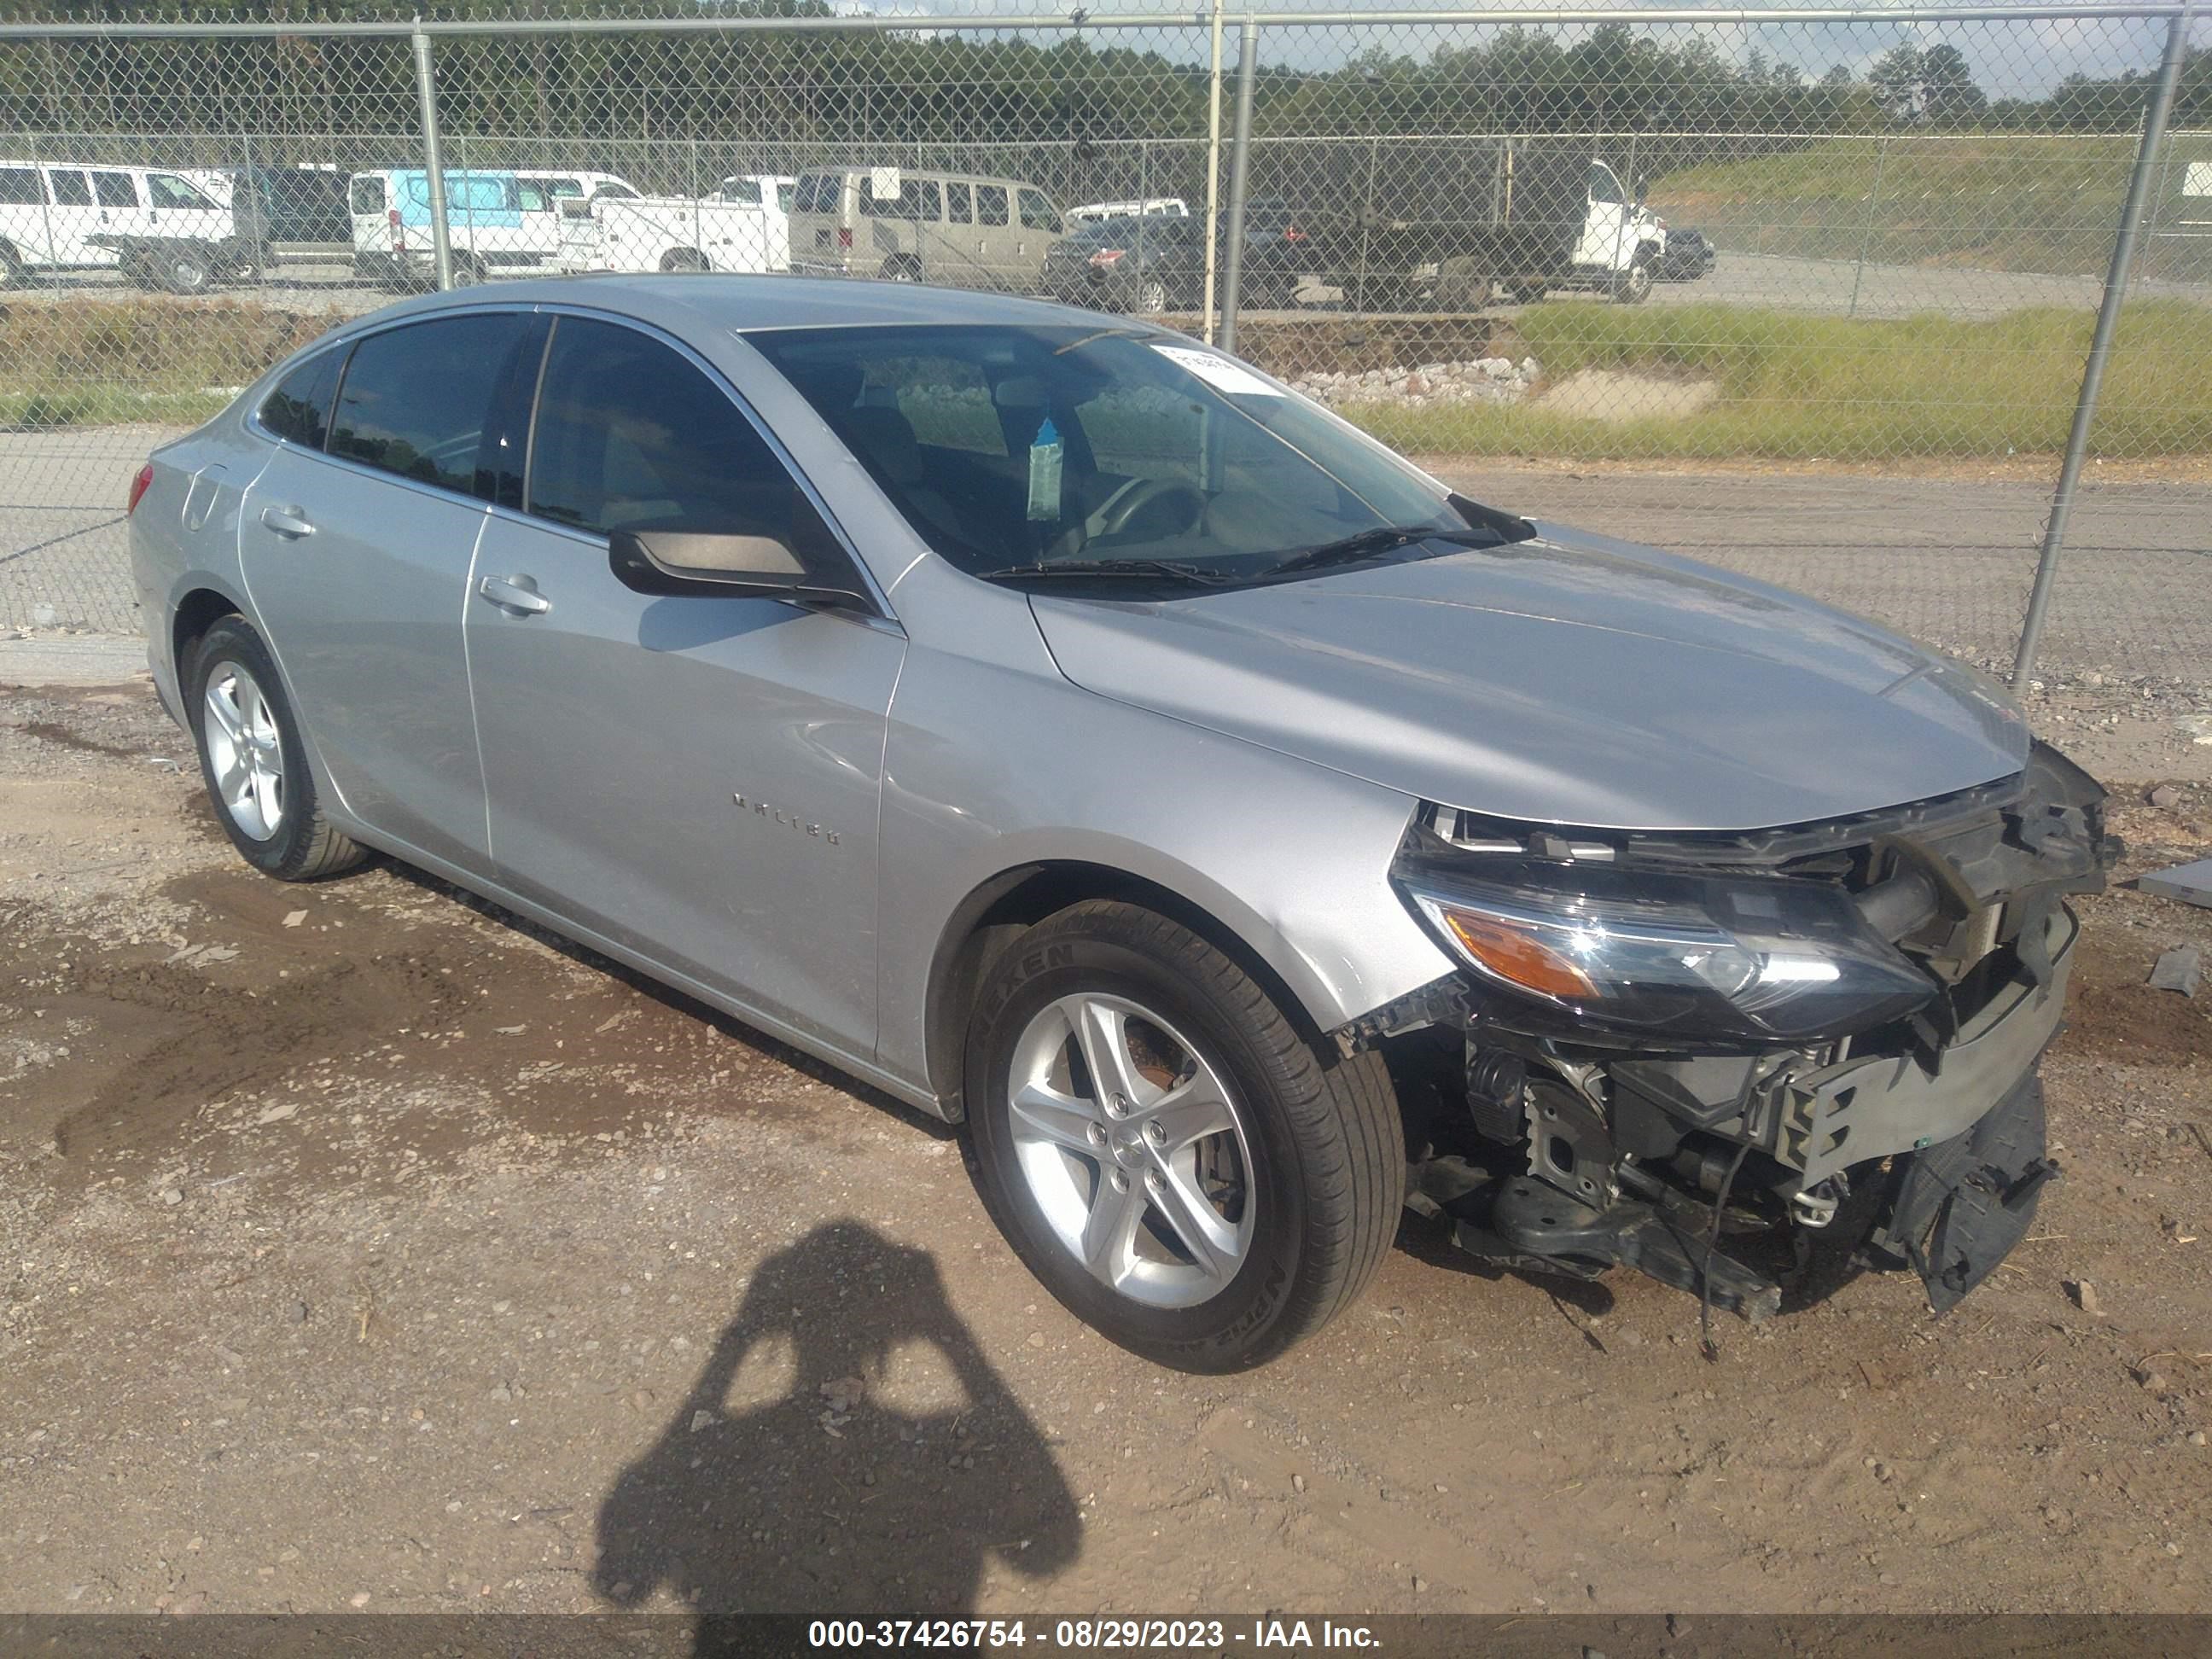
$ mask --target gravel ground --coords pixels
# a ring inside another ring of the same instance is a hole
[[[982,1215],[955,1137],[799,1057],[400,866],[290,888],[246,871],[211,823],[180,739],[137,683],[7,693],[0,711],[0,1607],[9,1610],[571,1610],[608,1607],[1449,1611],[2212,1610],[2211,989],[2189,1000],[2142,983],[2160,950],[2212,939],[2212,915],[2121,889],[2088,902],[2074,1023],[2046,1064],[2063,1180],[2014,1261],[1948,1322],[1932,1322],[1910,1279],[1858,1277],[1759,1330],[1726,1322],[1718,1364],[1700,1360],[1689,1298],[1629,1274],[1587,1286],[1487,1272],[1413,1222],[1366,1300],[1321,1339],[1256,1376],[1198,1381],[1156,1370],[1091,1337],[1029,1281]],[[2129,874],[2212,843],[2212,788],[2185,784],[2166,809],[2139,805],[2148,774],[2124,781]]]

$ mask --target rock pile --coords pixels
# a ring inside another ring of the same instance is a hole
[[[1385,404],[1409,407],[1519,402],[1528,395],[1541,370],[1535,358],[1526,356],[1516,363],[1505,357],[1495,356],[1450,362],[1431,362],[1414,368],[1391,368],[1364,371],[1316,371],[1289,378],[1289,384],[1317,401],[1334,405]]]

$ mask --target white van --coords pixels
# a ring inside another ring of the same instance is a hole
[[[872,167],[842,168],[799,175],[791,222],[792,270],[799,274],[848,275],[1022,292],[1041,289],[1046,250],[1065,233],[1063,218],[1042,188],[1015,179]]]
[[[38,272],[116,268],[138,283],[193,294],[252,264],[252,252],[240,242],[230,210],[178,170],[0,160],[0,279],[16,285]]]
[[[627,181],[610,173],[580,171],[447,169],[444,175],[454,282],[459,286],[482,282],[495,271],[525,271],[557,268],[562,252],[561,203],[638,198],[639,192]],[[386,168],[352,174],[347,189],[356,273],[402,289],[422,287],[434,280],[434,240],[428,202],[428,174],[421,168]]]

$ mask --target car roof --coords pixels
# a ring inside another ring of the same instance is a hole
[[[489,305],[572,304],[630,317],[682,333],[699,330],[744,333],[808,328],[906,325],[1060,324],[1095,320],[1096,313],[1053,303],[996,293],[854,277],[651,273],[508,281],[422,296],[371,314],[362,323],[434,315],[453,309]]]

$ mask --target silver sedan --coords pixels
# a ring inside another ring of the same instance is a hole
[[[1868,623],[1667,555],[1539,525],[1462,497],[1255,368],[1160,329],[1025,301],[878,283],[674,276],[517,283],[417,300],[345,325],[269,373],[216,421],[155,454],[132,486],[131,536],[161,696],[197,739],[215,810],[241,854],[277,879],[332,877],[377,850],[462,884],[967,1128],[990,1210],[1052,1292],[1115,1340],[1171,1366],[1218,1371],[1261,1364],[1326,1323],[1373,1275],[1409,1202],[1482,1255],[1566,1274],[1631,1265],[1755,1318],[1779,1300],[1748,1232],[1837,1237],[1921,1271],[1939,1308],[1972,1289],[2021,1235],[2048,1174],[2034,1063],[2058,1021],[2074,927],[2063,896],[2096,884],[2108,858],[2096,785],[2030,738],[2002,690]]]

